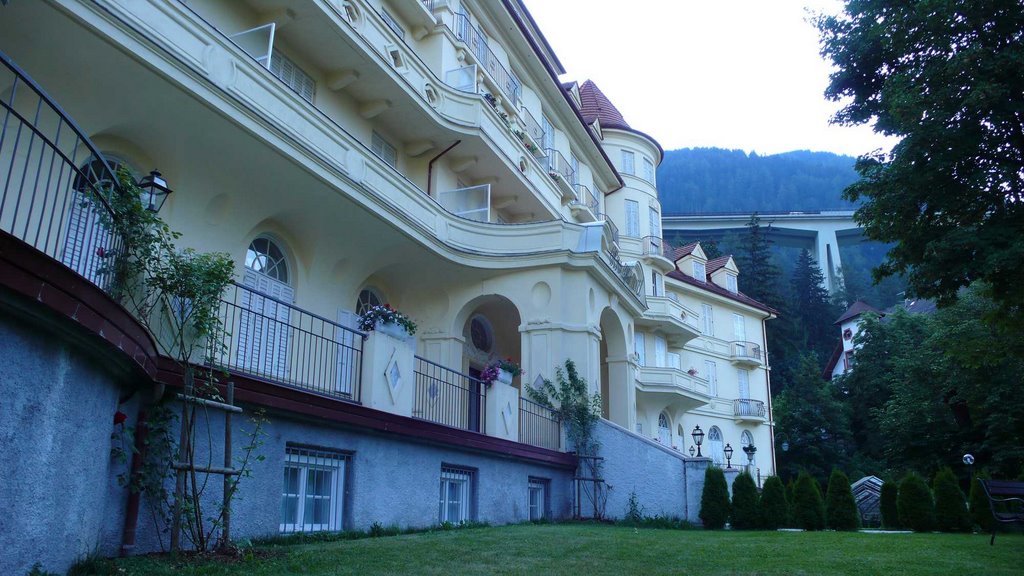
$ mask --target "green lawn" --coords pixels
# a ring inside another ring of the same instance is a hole
[[[998,535],[995,546],[990,548],[987,535],[740,532],[638,529],[589,524],[565,525],[525,525],[445,531],[327,543],[274,547],[272,555],[231,564],[174,562],[166,558],[145,557],[119,561],[115,573],[127,576],[153,574],[246,576],[372,574],[498,574],[538,576],[552,574],[593,576],[630,574],[751,575],[800,575],[823,574],[860,575],[1021,575],[1024,538],[1020,534]]]

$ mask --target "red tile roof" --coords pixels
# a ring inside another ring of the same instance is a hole
[[[706,265],[706,273],[709,275],[726,265],[731,257],[731,255],[726,255],[708,261]]]
[[[701,282],[685,274],[678,270],[673,270],[666,275],[671,278],[704,289],[708,291],[774,315],[779,315],[776,310],[747,296],[741,292],[734,293],[710,281],[705,282]]]
[[[699,242],[691,242],[691,243],[675,249],[675,251],[672,257],[673,262],[678,260],[693,253],[694,249],[699,245]]]
[[[862,301],[858,300],[851,305],[834,323],[835,326],[867,312],[872,312],[880,315],[884,315],[884,313]]]
[[[629,125],[618,110],[592,80],[587,80],[580,87],[580,96],[582,107],[582,114],[587,124],[592,123],[595,119],[599,120],[602,127],[607,128],[619,128],[630,129]]]

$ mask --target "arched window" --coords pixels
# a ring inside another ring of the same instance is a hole
[[[755,474],[756,460],[756,452],[753,461],[747,457],[747,453],[742,451],[742,448],[753,445],[753,440],[752,435],[749,431],[745,430],[741,433],[741,438],[740,443],[742,455],[741,460],[743,465],[752,476]]]
[[[724,444],[722,434],[720,430],[717,426],[712,426],[707,433],[707,437],[709,448],[709,455],[717,466],[724,466],[725,462],[724,451]]]
[[[100,212],[101,208],[95,195],[108,190],[118,170],[123,167],[131,170],[127,163],[115,157],[104,155],[106,166],[101,158],[91,157],[81,166],[72,183],[72,190],[68,197],[68,218],[61,260],[66,265],[101,288],[106,288],[110,280],[106,264],[108,258],[116,256],[115,237],[103,226]]]
[[[367,312],[371,308],[384,304],[384,299],[376,289],[368,287],[360,291],[357,298],[356,309],[356,314],[361,316]]]
[[[489,353],[493,351],[495,341],[493,327],[486,317],[478,314],[472,317],[470,323],[470,335],[473,346],[478,350],[482,352]]]
[[[658,421],[658,438],[659,442],[667,446],[671,446],[672,445],[670,424],[669,419],[666,413],[662,412],[659,416]]]
[[[246,267],[254,271],[284,284],[289,284],[288,266],[283,252],[274,241],[267,237],[257,237],[250,244],[246,254]]]
[[[254,374],[279,380],[288,380],[288,362],[291,339],[290,306],[294,301],[294,290],[289,284],[289,271],[284,252],[274,240],[265,236],[259,236],[252,241],[247,250],[245,263],[246,267],[242,280],[243,287],[239,300],[240,306],[247,311],[239,315],[237,361],[239,367]]]

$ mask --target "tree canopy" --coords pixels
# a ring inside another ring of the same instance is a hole
[[[895,0],[848,0],[841,15],[818,17],[822,54],[837,66],[825,94],[831,99],[847,102],[832,121],[850,126],[874,121],[874,131],[902,138],[890,152],[876,151],[859,158],[856,167],[861,179],[845,190],[844,197],[853,202],[864,201],[855,216],[869,238],[894,244],[885,263],[874,271],[877,278],[905,272],[912,290],[921,297],[938,298],[941,305],[955,300],[959,289],[979,279],[987,281],[1004,317],[1019,323],[1024,316],[1024,292],[1018,289],[1024,278],[1024,105],[1024,5],[1018,0],[958,0],[918,2]]]

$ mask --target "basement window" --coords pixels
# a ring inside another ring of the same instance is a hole
[[[281,510],[280,531],[286,533],[294,532],[337,531],[342,530],[344,481],[347,456],[337,451],[295,446],[287,446],[286,452]]]
[[[473,492],[473,473],[469,470],[444,466],[441,470],[439,507],[439,523],[459,524],[469,521],[471,517],[470,499]]]

